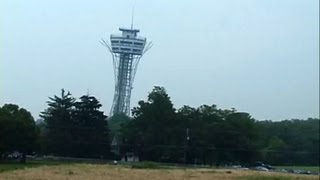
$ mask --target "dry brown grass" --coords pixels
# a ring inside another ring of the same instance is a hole
[[[261,172],[245,170],[209,169],[137,169],[133,169],[121,166],[103,165],[77,164],[71,165],[45,166],[34,168],[30,168],[22,170],[8,171],[0,174],[0,179],[11,180],[79,180],[83,179],[88,180],[156,180],[206,180],[219,179],[223,180],[236,179],[253,179],[249,177],[260,177],[266,179],[274,179],[274,177],[278,177],[280,179],[319,179],[319,176],[299,175],[287,174],[268,172]]]

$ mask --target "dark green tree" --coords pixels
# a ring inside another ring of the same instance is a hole
[[[71,131],[73,135],[73,142],[74,156],[81,157],[105,157],[109,154],[110,148],[109,133],[107,117],[100,109],[102,105],[100,103],[94,96],[86,95],[80,97],[80,101],[76,102],[75,105],[74,117],[73,118],[74,123],[73,127]]]
[[[78,102],[74,97],[71,96],[70,92],[66,93],[62,88],[61,97],[55,96],[47,102],[49,107],[43,112],[41,114],[43,121],[38,125],[42,129],[41,136],[41,140],[44,151],[46,153],[62,156],[79,157],[88,157],[101,158],[109,155],[110,145],[108,123],[104,114],[100,109],[102,105],[100,103],[94,96],[86,95],[80,97]]]
[[[75,103],[75,98],[71,96],[71,93],[69,92],[66,93],[62,88],[60,97],[54,95],[54,97],[49,97],[50,100],[47,103],[49,107],[43,112],[41,113],[40,117],[42,117],[45,124],[45,141],[47,144],[47,153],[51,153],[55,155],[64,156],[72,156],[73,152],[72,146],[73,136],[71,129],[72,129],[74,125],[74,121],[73,116],[75,109],[74,107]]]
[[[23,154],[21,162],[25,162],[26,153],[30,153],[35,150],[37,138],[37,131],[36,127],[35,122],[30,112],[22,108],[19,108],[19,106],[14,104],[4,104],[0,109],[0,160],[3,153],[11,152],[13,151],[17,151]]]
[[[116,114],[109,118],[108,121],[110,132],[111,147],[111,151],[113,154],[115,159],[119,159],[121,158],[120,153],[120,149],[121,143],[122,145],[121,139],[123,139],[123,136],[121,132],[121,127],[128,123],[128,122],[132,119],[123,113],[120,114]]]
[[[126,115],[122,113],[120,114],[116,114],[111,117],[108,119],[108,123],[110,131],[110,134],[113,138],[113,136],[118,135],[119,137],[120,133],[120,130],[122,125],[127,123],[132,119]]]
[[[133,120],[127,123],[122,129],[123,139],[123,143],[127,145],[127,149],[125,148],[122,150],[132,151],[139,155],[141,159],[155,160],[158,161],[169,156],[171,152],[167,150],[170,145],[176,144],[174,137],[176,134],[174,127],[176,123],[176,113],[170,98],[163,87],[156,86],[148,96],[148,101],[140,101],[138,107],[133,108]]]
[[[224,151],[218,155],[223,157],[225,161],[229,162],[248,163],[253,162],[256,157],[257,147],[256,148],[257,134],[257,130],[255,126],[255,120],[247,113],[240,112],[232,113],[227,115],[222,127],[221,131],[219,131],[219,139],[217,143],[217,147],[222,148],[220,149]]]

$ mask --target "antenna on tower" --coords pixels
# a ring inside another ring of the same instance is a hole
[[[134,14],[134,9],[135,1],[133,1],[132,12],[131,26],[131,31],[133,28]]]

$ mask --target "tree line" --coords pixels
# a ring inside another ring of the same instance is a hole
[[[108,118],[101,109],[101,103],[92,95],[84,95],[77,99],[68,92],[62,90],[61,95],[50,97],[47,103],[48,107],[40,114],[41,119],[36,122],[28,111],[15,105],[9,104],[0,107],[0,160],[9,152],[18,151],[24,154],[35,152],[39,154],[73,157],[119,159],[129,152],[133,153],[143,160],[173,163],[178,163],[219,165],[231,163],[248,164],[257,161],[261,161],[276,165],[319,165],[319,119],[272,121],[259,121],[253,118],[249,113],[239,112],[235,109],[220,109],[215,105],[204,105],[197,107],[184,106],[176,110],[169,96],[163,87],[154,87],[145,101],[139,101],[138,105],[132,109],[132,117],[128,117],[123,114],[119,114]]]

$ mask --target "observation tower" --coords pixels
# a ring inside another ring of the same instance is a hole
[[[141,58],[144,54],[146,52],[151,48],[152,44],[151,42],[147,43],[147,39],[144,37],[137,36],[139,29],[134,29],[132,23],[130,28],[119,28],[121,34],[111,35],[110,38],[111,46],[108,41],[102,39],[101,43],[106,47],[107,47],[111,54],[113,59],[113,63],[115,84],[115,90],[112,107],[110,113],[110,117],[114,115],[123,113],[129,116],[130,114],[130,106],[131,92],[133,88],[133,84],[138,65]]]

